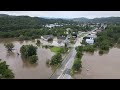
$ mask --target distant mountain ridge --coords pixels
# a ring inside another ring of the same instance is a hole
[[[10,16],[9,15],[5,14],[0,14],[0,17]]]
[[[80,18],[74,18],[73,21],[84,22],[88,22],[90,19],[82,17]]]
[[[39,26],[41,23],[41,25],[46,24],[59,22],[60,23],[68,23],[77,22],[81,22],[88,23],[86,22],[99,23],[120,23],[120,17],[107,17],[95,18],[91,19],[83,17],[79,18],[70,18],[72,19],[68,18],[61,18],[47,17],[32,17],[24,15],[19,16],[11,15],[4,14],[0,14],[0,21],[1,19],[3,23],[3,20],[6,20],[6,24],[7,23],[11,24],[7,21],[7,19],[13,23],[16,24],[18,23],[18,25],[21,21],[21,25],[23,21],[27,23],[24,24],[27,25],[28,23],[26,22],[31,22],[29,24],[29,27],[31,23],[32,26],[35,24]],[[15,23],[13,22],[19,21],[20,19],[20,22]],[[3,24],[2,22],[1,24]]]
[[[85,18],[81,17],[83,18],[73,18],[73,21],[82,22],[87,22],[100,23],[120,23],[120,17],[104,17],[91,19]]]

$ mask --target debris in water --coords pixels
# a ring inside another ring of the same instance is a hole
[[[89,71],[89,69],[86,70]]]

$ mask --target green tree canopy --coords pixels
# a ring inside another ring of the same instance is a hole
[[[14,46],[12,43],[7,43],[3,45],[7,48],[8,51],[13,51],[11,50],[15,47]]]
[[[0,79],[10,79],[14,78],[14,74],[10,68],[9,70],[9,65],[7,65],[5,61],[2,62],[0,58]]]

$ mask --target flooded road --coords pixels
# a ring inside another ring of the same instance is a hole
[[[43,47],[38,47],[37,51],[38,59],[39,59],[37,63],[37,64],[32,65],[26,62],[25,60],[21,59],[21,55],[17,55],[17,53],[20,53],[20,48],[22,45],[26,45],[31,44],[36,46],[35,42],[33,41],[26,41],[22,42],[11,39],[0,39],[0,59],[4,60],[9,66],[11,70],[12,68],[14,75],[15,73],[15,79],[48,79],[51,75],[53,71],[51,67],[49,67],[46,65],[46,61],[47,59],[51,59],[51,57],[55,54],[48,49],[42,48]],[[13,52],[9,53],[7,51],[5,47],[4,48],[4,43],[9,43],[7,42],[12,42],[14,45],[15,46]]]
[[[97,53],[99,52],[94,52],[93,56],[92,54],[85,53],[82,58],[82,70],[80,74],[80,72],[74,76],[77,79],[120,79],[120,49],[116,48],[112,48],[112,50],[111,48],[108,54],[103,54],[102,56]]]

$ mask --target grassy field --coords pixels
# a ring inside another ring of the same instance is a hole
[[[83,33],[79,36],[82,37],[86,34],[88,33]]]
[[[51,47],[50,50],[55,53],[57,53],[61,52],[62,48],[63,47]]]

